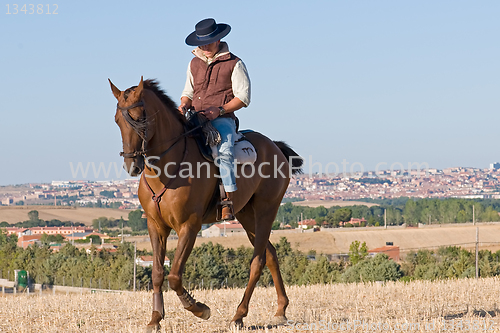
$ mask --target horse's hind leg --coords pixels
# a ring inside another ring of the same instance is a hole
[[[289,301],[288,297],[287,297],[283,281],[279,267],[278,259],[275,248],[269,240],[266,250],[266,264],[270,271],[274,282],[278,298],[278,308],[276,313],[274,317],[274,324],[281,324],[285,323],[287,319],[285,314]]]
[[[273,323],[280,324],[286,322],[286,309],[289,303],[289,300],[286,294],[284,284],[279,267],[278,259],[275,248],[269,240],[266,249],[266,265],[270,271],[273,279],[277,294],[278,308],[274,318]],[[245,228],[248,237],[251,243],[254,244],[255,236],[255,218],[253,214],[253,208],[248,214],[246,209],[244,214],[242,213],[238,214],[238,219]]]
[[[235,325],[239,326],[243,326],[243,319],[248,313],[248,307],[251,296],[256,285],[261,275],[264,264],[266,264],[270,270],[276,287],[278,298],[278,310],[275,316],[275,322],[282,322],[286,320],[285,313],[288,302],[282,278],[279,270],[279,266],[275,249],[269,241],[269,237],[273,220],[276,214],[276,209],[268,209],[266,213],[257,214],[252,204],[249,204],[242,213],[237,214],[238,219],[244,227],[250,240],[254,246],[254,253],[251,261],[250,276],[243,298],[237,309],[236,313],[232,320]],[[257,220],[259,224],[256,229]],[[269,203],[265,206],[269,207]]]
[[[153,292],[153,308],[151,321],[147,326],[147,332],[157,331],[160,327],[160,322],[164,316],[164,309],[162,287],[164,279],[164,263],[166,248],[166,244],[168,236],[170,233],[171,229],[167,228],[160,234],[156,226],[156,222],[150,218],[148,218],[148,229],[153,251],[153,268],[152,272]]]

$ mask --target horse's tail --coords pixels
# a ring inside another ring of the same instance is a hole
[[[292,174],[302,174],[303,172],[302,168],[303,164],[303,158],[298,155],[289,145],[284,142],[280,141],[273,141],[279,148],[285,156],[288,162],[292,164]]]

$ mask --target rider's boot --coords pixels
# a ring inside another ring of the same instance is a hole
[[[232,201],[230,197],[230,193],[226,192],[226,198],[223,199],[221,203],[222,207],[222,214],[221,218],[226,221],[235,219],[234,214],[233,202]]]

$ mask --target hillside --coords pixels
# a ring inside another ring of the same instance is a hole
[[[92,220],[103,216],[118,219],[122,217],[127,220],[128,216],[129,210],[125,210],[104,208],[87,208],[81,207],[75,208],[71,207],[51,206],[2,206],[0,209],[0,222],[5,221],[9,223],[15,223],[28,220],[28,212],[32,210],[37,210],[39,213],[39,219],[48,220],[56,219],[62,221],[71,221],[81,223],[88,225],[92,225]]]
[[[469,224],[456,224],[454,225],[444,225],[440,227],[409,228],[393,227],[385,230],[381,227],[377,228],[359,228],[329,229],[313,233],[302,233],[295,231],[273,231],[270,242],[277,243],[281,237],[286,237],[294,249],[298,249],[304,252],[311,250],[326,254],[339,253],[348,253],[349,245],[354,241],[366,242],[369,249],[384,246],[386,242],[392,242],[404,252],[413,249],[455,245],[473,249],[476,236],[476,227]],[[500,223],[495,224],[478,224],[479,231],[480,249],[500,250]],[[226,247],[236,248],[240,246],[251,246],[246,236],[239,235],[230,237],[197,238],[195,247],[208,242],[218,243]],[[151,246],[147,237],[143,236],[130,239],[138,241],[138,247],[151,251]],[[167,249],[174,249],[177,245],[177,240],[168,240]]]

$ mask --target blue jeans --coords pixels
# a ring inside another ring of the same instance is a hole
[[[219,166],[219,170],[223,185],[226,192],[235,192],[237,189],[234,171],[234,146],[236,135],[236,125],[233,119],[225,117],[218,117],[211,122],[214,127],[218,130],[221,136],[221,143],[217,146],[219,155],[215,161]]]

